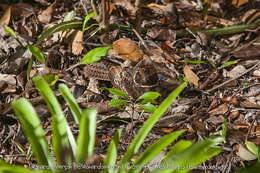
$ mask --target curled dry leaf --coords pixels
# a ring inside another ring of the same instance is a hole
[[[238,147],[238,152],[236,154],[241,158],[244,160],[248,161],[257,159],[257,156],[252,153],[246,149],[243,145],[239,144]]]
[[[210,114],[215,115],[225,114],[228,110],[228,106],[226,104],[222,104],[220,105],[216,108],[211,110],[212,111],[209,111]]]
[[[12,15],[13,16],[17,17],[15,16],[21,17],[19,16],[27,17],[33,14],[34,14],[33,11],[34,10],[32,5],[31,5],[28,3],[18,2],[20,3],[17,3],[11,7],[11,11]]]
[[[232,0],[231,3],[231,4],[237,8],[249,2],[247,1],[249,0]]]
[[[260,105],[253,103],[252,102],[248,100],[245,100],[241,102],[240,105],[241,107],[250,108],[260,109]]]
[[[49,5],[48,4],[48,2],[44,0],[35,0],[35,2],[37,2],[42,5],[45,6]]]
[[[53,6],[52,5],[50,6],[39,14],[38,17],[38,18],[41,23],[45,23],[46,24],[50,22],[52,17],[53,10]]]
[[[237,58],[246,60],[253,59],[257,59],[260,55],[260,46],[252,46],[254,47],[250,47],[242,49],[238,51],[233,52],[232,55]]]
[[[227,73],[227,77],[231,78],[235,78],[239,76],[245,72],[246,70],[246,68],[245,67],[241,65],[237,65],[237,66],[232,69],[232,70]]]
[[[199,85],[198,80],[199,82],[199,77],[192,71],[188,65],[185,65],[183,69],[183,71],[185,75],[185,76],[189,82],[190,83],[194,84],[197,88]]]
[[[5,9],[4,13],[1,17],[0,20],[0,24],[7,25],[9,24],[11,17],[11,7],[9,7]]]
[[[163,28],[164,29],[150,29],[147,31],[147,35],[152,38],[155,39],[163,40],[167,40],[174,41],[176,37],[176,32],[171,29],[167,29]]]
[[[120,6],[125,9],[130,16],[131,17],[133,18],[135,15],[137,10],[136,9],[134,5],[131,1],[132,0],[113,0],[113,2],[115,5]]]
[[[118,56],[125,60],[129,60],[135,62],[137,62],[141,60],[143,56],[143,52],[138,46],[135,42],[127,38],[123,38],[114,42],[112,46],[113,50],[117,53]]]
[[[79,30],[78,30],[75,35],[72,43],[72,53],[75,55],[80,55],[82,53],[83,49],[84,48],[82,44],[83,40],[83,32]]]

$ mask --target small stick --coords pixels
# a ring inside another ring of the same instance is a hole
[[[218,89],[231,82],[239,78],[248,73],[258,66],[260,63],[259,61],[257,64],[256,64],[252,67],[247,70],[243,73],[234,78],[231,79],[219,85],[218,85],[211,89],[207,90],[208,94],[209,93],[216,90],[217,89]]]
[[[149,49],[147,45],[143,39],[137,31],[137,30],[133,28],[133,31],[141,42],[147,51],[149,51]]]

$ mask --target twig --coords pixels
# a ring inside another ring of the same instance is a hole
[[[135,0],[135,4],[136,14],[136,27],[139,32],[140,30],[142,18],[141,17],[141,12],[142,0]]]
[[[149,49],[146,43],[145,42],[136,29],[133,28],[133,31],[141,42],[147,51],[149,50]]]
[[[219,85],[218,85],[211,89],[207,90],[208,94],[209,93],[216,90],[217,89],[218,89],[231,82],[237,79],[250,72],[251,71],[260,64],[260,62],[259,62],[252,67],[247,70],[243,73],[234,78],[231,79]]]
[[[91,0],[91,5],[95,15],[97,21],[100,22],[101,18],[100,14],[97,8],[96,0]]]
[[[80,2],[86,14],[88,14],[88,11],[86,7],[86,0],[80,0]]]

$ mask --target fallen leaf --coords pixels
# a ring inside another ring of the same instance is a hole
[[[248,108],[252,108],[259,109],[260,107],[260,105],[253,103],[252,102],[248,100],[245,100],[241,102],[240,105],[241,107]]]
[[[259,77],[260,77],[260,70],[255,70],[253,73],[254,76]]]
[[[238,147],[238,152],[236,154],[241,158],[244,160],[248,161],[257,159],[257,156],[252,153],[246,149],[243,145],[239,144]]]
[[[133,3],[132,4],[130,0],[113,0],[113,3],[118,6],[120,6],[125,9],[132,19],[135,15],[137,10],[136,9]]]
[[[245,72],[246,70],[246,68],[245,67],[241,65],[238,65],[231,70],[232,71],[227,72],[227,77],[231,78],[235,78],[239,76]]]
[[[83,32],[79,30],[78,30],[74,37],[73,41],[72,42],[72,53],[75,55],[80,55],[82,52],[84,48],[82,44],[83,40]]]
[[[40,4],[44,6],[47,6],[48,4],[48,2],[44,0],[34,0],[34,1],[39,3]]]
[[[235,111],[230,112],[228,116],[231,120],[233,120],[239,117],[240,114],[239,111],[235,110]]]
[[[141,61],[139,60],[142,59],[143,55],[143,52],[138,46],[135,42],[127,38],[123,38],[114,42],[112,46],[113,50],[114,51],[116,52],[118,56],[125,60],[129,60],[135,62]]]
[[[243,122],[235,122],[233,125],[234,129],[249,129],[250,128],[250,124]]]
[[[249,0],[232,0],[231,4],[236,7],[238,8],[239,7],[249,2],[247,1]]]
[[[46,24],[50,22],[52,17],[53,10],[53,6],[52,5],[50,6],[46,9],[41,12],[38,16],[38,18],[41,23],[45,23]]]
[[[34,14],[33,7],[33,6],[28,3],[19,2],[19,3],[14,4],[11,9],[12,16],[15,17],[22,17],[20,16],[26,17],[31,16],[29,15]]]
[[[223,123],[224,121],[224,117],[222,116],[211,116],[207,119],[206,120],[207,122],[213,124],[213,125],[217,125]]]
[[[194,84],[197,88],[199,85],[198,80],[199,82],[199,77],[192,71],[188,65],[185,65],[183,69],[183,71],[185,75],[185,76],[189,82],[190,83]]]
[[[251,47],[245,48],[238,51],[233,52],[232,55],[237,58],[246,60],[253,59],[257,59],[260,55],[260,46],[253,46]]]
[[[157,28],[153,29],[149,29],[147,32],[147,36],[148,36],[154,39],[162,40],[166,41],[164,40],[174,41],[176,37],[176,31],[175,31],[171,29],[164,29],[166,28],[160,29],[156,29]]]
[[[4,13],[1,17],[0,20],[0,24],[7,25],[9,24],[11,17],[11,7],[10,6],[6,9],[5,9]]]
[[[226,104],[222,104],[216,108],[211,110],[212,111],[209,111],[210,114],[215,115],[225,114],[228,110],[228,106]]]

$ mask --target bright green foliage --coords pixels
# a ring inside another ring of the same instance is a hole
[[[26,99],[22,98],[16,100],[12,102],[12,107],[14,110],[16,115],[18,116],[26,136],[31,144],[34,154],[39,164],[43,165],[47,165],[51,167],[52,167],[52,160],[53,160],[50,156],[47,143],[45,137],[44,131],[40,123],[40,121],[37,114],[30,103],[26,100]]]
[[[93,16],[94,18],[95,13],[94,15],[94,12],[90,12],[92,13],[88,13],[85,17],[83,23],[82,30],[83,32],[89,29],[91,25],[89,27],[88,23]]]
[[[186,149],[176,153],[172,152],[172,155],[168,155],[166,160],[165,158],[160,165],[160,168],[154,170],[152,173],[158,173],[156,172],[170,173],[174,172],[179,173],[183,173],[187,172],[195,167],[200,164],[204,162],[210,158],[220,153],[221,149],[215,147],[224,140],[223,139],[222,137],[217,137],[213,139],[208,139],[200,141],[199,142],[192,145]]]
[[[80,128],[79,135],[77,139],[77,150],[76,161],[79,163],[84,163],[88,157],[92,156],[94,152],[95,141],[96,133],[96,119],[97,111],[94,109],[88,109],[84,111],[81,117],[80,124]]]
[[[115,134],[110,143],[108,147],[106,159],[104,161],[104,166],[107,168],[103,171],[105,172],[112,173],[116,172],[117,169],[116,168],[112,169],[114,168],[109,168],[109,166],[115,166],[116,164],[117,154],[117,150],[119,143],[121,135],[123,129],[118,129]]]
[[[230,61],[224,63],[219,67],[218,68],[218,69],[222,69],[226,67],[230,66],[234,64],[237,64],[239,62],[239,58],[238,60]]]
[[[94,151],[96,130],[96,117],[97,113],[95,109],[88,109],[84,111],[80,109],[68,88],[63,84],[59,86],[59,89],[70,108],[79,123],[79,133],[76,146],[72,145],[74,138],[70,131],[66,120],[54,94],[42,77],[36,77],[33,80],[38,90],[39,90],[48,106],[48,108],[52,115],[53,148],[55,152],[55,156],[57,160],[57,164],[71,165],[72,160],[78,163],[85,163],[86,159],[93,155]],[[133,140],[119,163],[117,163],[117,156],[119,143],[122,129],[117,130],[109,145],[104,163],[108,167],[102,171],[111,173],[124,172],[131,172],[136,173],[141,171],[143,166],[146,166],[168,146],[185,131],[181,130],[166,135],[149,146],[144,152],[139,154],[132,167],[126,167],[130,162],[132,157],[138,152],[146,137],[155,124],[164,113],[170,105],[187,85],[187,82],[184,82],[165,99],[155,110],[152,115],[143,125]],[[29,140],[36,158],[39,164],[46,165],[53,169],[54,161],[48,150],[48,146],[45,140],[44,132],[42,128],[37,114],[29,102],[24,99],[18,99],[12,102],[12,106],[21,123],[24,131]],[[188,141],[183,140],[176,143],[166,155],[160,166],[163,167],[165,163],[174,166],[186,165],[190,164],[193,166],[200,164],[219,153],[220,149],[215,147],[224,139],[221,137],[213,137],[215,138],[203,140],[194,144]],[[0,161],[0,172],[17,172],[18,167],[9,165]],[[179,170],[170,169],[163,169],[163,172],[188,172],[191,168]],[[155,99],[160,95],[152,93],[151,97],[144,97],[142,98]],[[31,169],[22,168],[24,173],[32,173]],[[122,93],[115,90],[109,90],[122,97]],[[57,172],[57,170],[43,170],[37,172]],[[68,151],[74,151],[75,153],[68,156]],[[152,172],[161,172],[162,169],[155,170]],[[66,150],[66,155],[63,154]],[[115,166],[114,168],[110,166]]]
[[[76,101],[73,95],[70,91],[68,87],[64,84],[60,84],[59,86],[59,90],[63,97],[66,101],[69,106],[72,113],[74,117],[74,121],[75,119],[76,123],[79,123],[81,119],[81,117],[82,111]]]
[[[193,64],[199,64],[210,63],[208,61],[194,60],[185,60],[182,62]]]
[[[56,84],[56,83],[59,79],[59,75],[55,74],[52,74],[51,73],[43,75],[44,80],[50,85],[48,86],[52,86]]]
[[[146,121],[138,132],[132,142],[129,146],[126,152],[120,162],[121,170],[122,171],[126,170],[125,169],[124,165],[127,165],[134,154],[136,154],[144,141],[146,137],[155,124],[159,119],[165,112],[172,103],[187,85],[187,82],[184,82],[169,95],[160,105],[154,112],[148,120],[146,120]]]
[[[185,140],[181,140],[177,142],[170,150],[165,157],[164,160],[168,160],[169,159],[174,155],[183,151],[190,147],[192,144],[192,142],[190,141]]]
[[[149,92],[147,92],[140,96],[137,100],[142,101],[141,103],[145,104],[144,103],[154,102],[160,95],[161,97],[161,94],[157,92],[151,91]]]
[[[169,145],[179,136],[185,131],[183,130],[179,130],[181,131],[177,131],[164,136],[148,147],[147,148],[138,158],[134,163],[134,167],[135,166],[137,167],[132,169],[128,172],[131,173],[137,173],[141,171],[142,166],[146,165],[149,163],[158,155]]]
[[[123,106],[125,106],[129,104],[127,101],[120,99],[114,98],[107,104],[112,107],[116,107],[121,108]]]
[[[245,144],[248,150],[254,154],[258,156],[259,159],[258,153],[258,149],[259,149],[253,142],[247,141],[246,140]]]
[[[121,97],[127,99],[129,99],[129,96],[127,95],[128,94],[123,91],[115,88],[109,88],[103,87],[99,89],[102,90],[106,90],[110,92],[108,93],[115,95],[113,96]]]
[[[151,103],[144,103],[146,104],[142,104],[138,107],[141,109],[145,111],[145,112],[152,113],[156,110],[157,107]]]
[[[4,25],[4,30],[8,33],[14,38],[17,39],[17,36],[14,30],[10,27],[6,25]]]
[[[45,39],[49,37],[53,34],[60,31],[64,31],[69,29],[80,28],[78,27],[82,26],[82,20],[74,19],[75,20],[71,20],[63,22],[52,27],[43,32],[39,37],[36,44],[40,44]]]
[[[36,87],[39,91],[47,104],[49,110],[52,116],[52,123],[53,137],[52,141],[53,143],[53,147],[57,160],[59,164],[69,163],[72,164],[73,159],[73,155],[75,155],[76,143],[71,131],[65,118],[61,108],[53,92],[45,80],[41,77],[34,77],[33,81]],[[64,157],[64,148],[67,152],[65,159]]]
[[[44,55],[41,50],[37,47],[33,45],[28,45],[28,48],[29,50],[32,54],[40,63],[45,64],[45,59]]]
[[[95,48],[90,51],[81,59],[80,64],[88,64],[96,62],[101,60],[101,57],[107,55],[108,50],[112,47],[110,46],[104,46],[106,47],[101,47]]]

